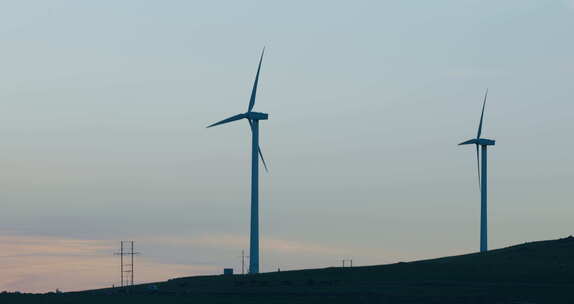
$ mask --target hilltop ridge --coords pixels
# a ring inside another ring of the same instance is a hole
[[[478,301],[494,298],[503,300],[514,297],[522,297],[539,301],[547,299],[557,300],[570,296],[574,283],[574,237],[571,236],[555,240],[530,242],[481,253],[476,253],[410,262],[401,262],[393,264],[347,268],[334,267],[320,269],[287,271],[247,275],[186,277],[153,284],[158,290],[150,290],[149,284],[136,286],[131,292],[182,295],[253,295],[264,294],[278,296],[338,296],[344,298],[359,295],[373,299],[398,299],[413,300],[450,298]]]
[[[85,303],[123,303],[127,301],[137,303],[231,303],[326,303],[413,303],[571,303],[574,298],[574,236],[554,240],[530,242],[485,252],[409,262],[348,268],[334,267],[318,269],[285,271],[250,275],[219,275],[176,278],[167,281],[137,285],[130,288],[110,288],[67,293],[60,295],[28,296],[31,298],[42,297],[43,303],[74,303],[78,301]]]

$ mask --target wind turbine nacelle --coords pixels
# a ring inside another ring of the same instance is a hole
[[[268,119],[268,115],[267,113],[253,112],[248,112],[247,114],[246,112],[246,117],[251,120],[266,120]]]
[[[478,144],[476,145],[487,146],[491,146],[495,145],[495,140],[480,138],[476,139],[472,139],[461,143],[458,145]]]

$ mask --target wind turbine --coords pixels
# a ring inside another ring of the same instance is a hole
[[[248,107],[247,112],[241,114],[235,115],[210,125],[207,128],[243,119],[247,119],[251,128],[252,136],[252,153],[251,198],[251,214],[250,237],[250,256],[249,273],[254,274],[259,273],[259,239],[258,190],[259,156],[267,172],[268,170],[259,145],[259,120],[268,120],[268,113],[252,112],[255,102],[258,82],[260,73],[261,65],[265,49],[263,48],[260,59]]]
[[[480,120],[478,128],[477,136],[475,139],[471,139],[461,143],[459,145],[475,144],[476,149],[478,176],[478,180],[481,193],[481,207],[480,230],[480,252],[484,252],[488,250],[487,233],[487,146],[495,146],[495,140],[481,138],[484,112],[488,92],[488,88],[485,93]],[[481,158],[479,155],[479,145],[481,152]]]

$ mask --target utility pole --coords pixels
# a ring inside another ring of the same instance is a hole
[[[341,260],[342,262],[342,267],[345,267],[345,262],[349,262],[349,264],[352,269],[353,265],[353,260],[351,259],[343,259]]]
[[[131,258],[131,264],[130,262],[131,268],[131,272],[130,270],[131,276],[131,285],[135,284],[134,283],[134,269],[133,271],[134,265],[134,243],[135,242],[131,241],[131,250],[130,254]]]
[[[123,249],[123,241],[121,241],[120,258],[120,267],[121,285],[119,286],[123,287],[124,285],[123,279],[124,277],[124,273],[123,266],[124,268],[123,258],[124,254]]]
[[[249,258],[249,256],[245,256],[244,250],[242,250],[241,259],[241,270],[242,270],[241,274],[245,274],[245,259],[248,258]]]
[[[139,255],[139,252],[134,252],[134,241],[120,241],[120,251],[113,254],[120,256],[120,287],[130,286],[134,285],[134,255]],[[130,255],[130,261],[128,265],[124,261],[124,256]]]

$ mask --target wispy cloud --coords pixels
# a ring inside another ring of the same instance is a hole
[[[22,236],[10,234],[0,235],[0,290],[16,290],[28,292],[43,292],[58,289],[67,291],[111,286],[119,281],[118,273],[119,259],[111,254],[117,250],[117,241],[76,239],[40,236]],[[136,282],[145,282],[163,280],[175,277],[218,273],[220,267],[208,264],[198,265],[181,264],[151,259],[141,256],[136,259]],[[142,237],[137,240],[148,244],[167,245],[178,247],[194,247],[212,250],[243,249],[249,242],[248,237],[243,235],[222,234],[224,235],[207,235],[192,237],[163,236],[159,237]],[[343,256],[349,255],[351,250],[313,243],[271,238],[264,238],[261,242],[262,252],[281,255]]]
[[[118,258],[111,255],[115,248],[115,242],[98,240],[88,240],[47,237],[4,235],[0,237],[0,290],[4,290],[32,292],[43,292],[58,289],[67,291],[111,286],[119,281],[118,272],[119,263]],[[165,263],[139,256],[136,261],[137,265],[136,283],[163,280],[180,276],[214,273],[215,268],[208,265],[185,265]]]
[[[98,254],[104,251],[109,251],[113,249],[109,242],[97,240],[62,239],[50,237],[35,237],[8,235],[0,236],[0,257],[4,258],[11,257],[58,255],[62,256],[85,255],[91,255]]]
[[[108,287],[119,283],[119,258],[111,254],[117,250],[117,241],[76,239],[39,236],[21,236],[10,234],[0,234],[0,290],[16,290],[28,292],[42,292],[54,290],[58,288],[65,291]],[[219,273],[223,264],[229,267],[238,257],[229,252],[238,253],[249,244],[249,236],[236,234],[207,234],[196,236],[142,236],[136,238],[137,242],[159,251],[151,254],[156,258],[141,256],[136,257],[136,283],[160,281],[176,277]],[[413,259],[413,253],[392,252],[378,248],[359,248],[349,245],[334,246],[327,243],[290,240],[266,237],[261,240],[262,255],[267,258],[262,262],[269,263],[267,270],[280,264],[282,269],[312,268],[337,265],[341,258],[354,258],[355,264],[379,264]],[[198,254],[192,258],[196,260],[191,264],[187,263],[192,256],[187,259],[181,257],[191,253]],[[209,254],[213,257],[207,262],[197,262]],[[175,255],[165,254],[175,250],[182,253]]]
[[[175,245],[191,245],[205,247],[229,248],[238,249],[245,248],[246,244],[250,244],[248,236],[243,235],[221,234],[219,235],[206,235],[190,237],[174,237],[170,236],[164,237],[154,237],[147,239],[148,241]],[[264,251],[284,253],[318,254],[343,255],[348,254],[350,250],[343,247],[335,247],[324,245],[306,242],[273,238],[262,238],[260,247]]]

